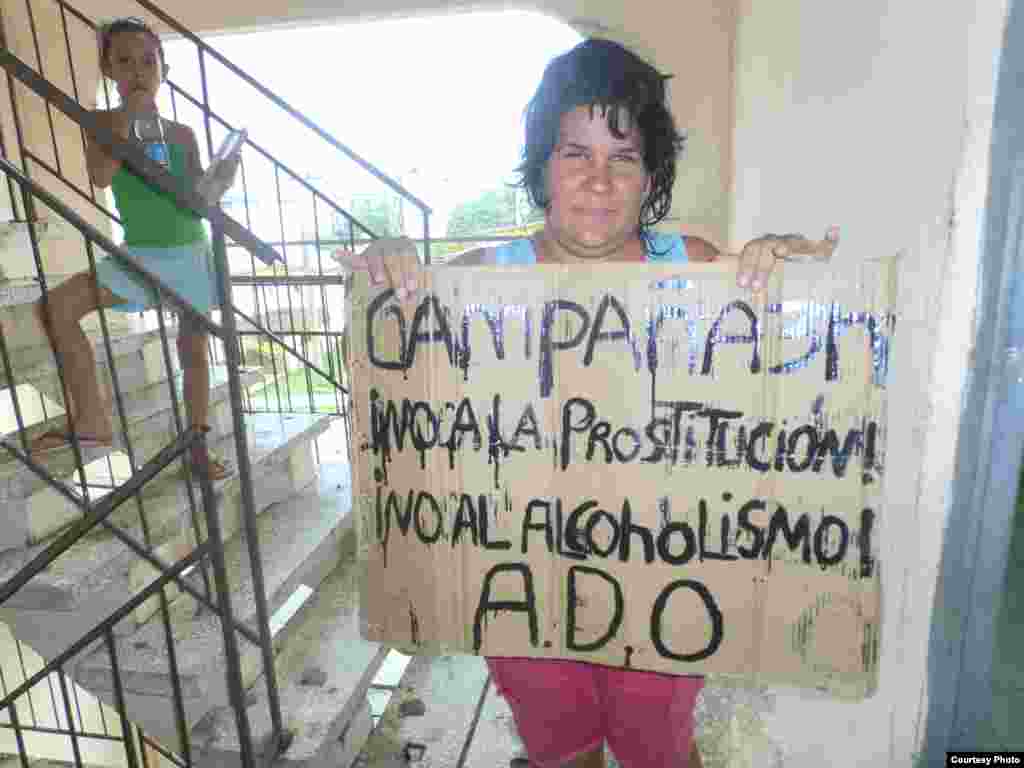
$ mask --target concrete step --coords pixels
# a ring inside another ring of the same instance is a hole
[[[337,482],[325,475],[315,488],[269,508],[258,518],[265,586],[275,647],[286,641],[295,622],[296,609],[338,563],[344,545],[354,550],[349,493],[330,489]],[[174,751],[180,751],[173,715],[173,687],[162,620],[157,615],[130,635],[117,638],[118,665],[128,707],[134,722],[158,741]],[[174,602],[172,620],[177,672],[183,695],[186,716],[190,727],[213,708],[227,704],[226,663],[220,619],[209,612],[196,613],[191,597]],[[226,547],[234,617],[255,629],[255,605],[245,537],[239,534]],[[79,684],[104,700],[113,701],[113,672],[108,654],[102,648],[75,663],[73,676]],[[248,685],[263,673],[259,647],[238,637],[244,683]]]
[[[159,328],[137,332],[111,333],[111,350],[121,391],[126,394],[166,378],[165,362]],[[62,394],[53,352],[41,329],[33,319],[35,333],[31,336],[32,344],[8,349],[14,383],[30,383],[55,401],[62,402]],[[86,335],[93,347],[101,390],[105,398],[113,401],[114,389],[108,363],[106,347],[101,332],[90,332]],[[169,351],[173,370],[180,370],[175,345],[178,327],[167,325]],[[0,388],[8,387],[12,382],[7,380],[6,372],[0,363]]]
[[[165,415],[168,422],[173,422],[172,403],[168,383],[164,380],[138,389],[123,398],[124,416],[129,428],[129,435],[133,440],[143,431],[132,427],[152,428],[152,418]],[[221,402],[229,397],[227,366],[211,366],[210,371],[210,403]],[[31,415],[22,414],[29,440],[48,430],[62,428],[66,423],[62,408],[60,414],[54,414],[48,418],[31,421]],[[13,405],[0,400],[0,436],[17,439],[17,426],[14,420]],[[263,377],[259,368],[240,368],[240,377],[243,388],[259,384]],[[179,372],[174,377],[175,390],[182,419],[185,419],[183,396],[183,374]],[[112,401],[109,405],[112,422],[115,426],[115,433],[123,429],[116,404]],[[125,436],[116,435],[116,443],[123,445]]]
[[[274,762],[278,767],[349,766],[358,754],[372,726],[366,694],[386,656],[388,648],[361,639],[358,600],[359,569],[353,542],[349,542],[339,566],[318,588],[296,623],[276,662],[283,724],[293,737],[287,750]],[[211,711],[192,729],[193,763],[200,768],[240,768],[239,742],[234,711],[224,705]],[[254,744],[265,744],[271,732],[265,682],[261,676],[249,687],[247,712]]]
[[[419,761],[434,768],[457,768],[463,756],[471,747],[479,713],[486,696],[490,696],[488,671],[483,658],[471,656],[448,656],[432,657],[418,656],[411,661],[376,727],[362,749],[358,765],[367,768],[398,768],[409,763],[409,757],[419,757]],[[507,766],[514,752],[501,761],[485,765]],[[466,764],[483,767],[484,763]]]
[[[98,529],[71,548],[0,607],[0,619],[10,624],[16,636],[48,659],[60,653],[69,642],[105,618],[153,580],[157,572],[106,529]],[[315,477],[311,441],[326,428],[323,417],[299,417],[283,423],[280,416],[250,416],[247,422],[257,513],[308,487]],[[146,485],[142,500],[154,553],[166,561],[175,562],[193,549],[195,538],[190,518],[187,491],[176,464],[172,471]],[[226,540],[241,528],[239,477],[236,473],[214,485]],[[0,553],[0,580],[7,580],[44,548],[46,544]],[[127,502],[111,516],[111,521],[138,541],[144,541],[136,503]],[[160,606],[155,597],[142,605],[133,615],[137,623],[147,620]],[[234,460],[233,435],[213,446],[223,457]],[[207,537],[198,488],[192,489],[198,510],[200,538]],[[114,629],[121,635],[135,632],[135,623],[125,620]],[[177,596],[176,586],[166,589],[171,599]]]
[[[0,451],[0,502],[4,507],[0,528],[0,549],[20,547],[41,541],[70,523],[77,515],[76,507],[23,464],[6,451]],[[124,399],[128,434],[139,467],[172,441],[177,433],[168,386],[164,383],[151,385]],[[232,430],[230,397],[225,368],[215,367],[211,372],[210,417],[214,438]],[[67,449],[40,457],[39,462],[53,475],[78,493],[81,484],[72,450]],[[87,467],[87,481],[92,485],[91,475],[109,474],[104,457],[124,447],[126,440],[118,423],[114,449],[94,448],[83,450],[83,462]],[[50,428],[63,426],[63,418],[56,418],[28,429],[30,438]],[[244,369],[240,375],[244,387],[260,382],[262,374],[256,369]],[[7,435],[6,439],[20,449],[22,441],[15,435]],[[181,392],[181,376],[176,381],[179,397]]]

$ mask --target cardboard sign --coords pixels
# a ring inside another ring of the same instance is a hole
[[[876,687],[879,650],[879,567],[880,489],[885,456],[885,393],[894,332],[892,263],[874,262],[842,267],[788,265],[778,270],[763,298],[738,289],[727,265],[604,265],[593,268],[434,268],[424,271],[424,293],[404,304],[356,275],[349,311],[354,503],[364,570],[362,613],[364,636],[415,653],[466,653],[557,658],[682,674],[722,674],[750,681],[824,688],[844,696],[866,696]]]

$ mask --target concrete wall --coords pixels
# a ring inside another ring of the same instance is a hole
[[[68,186],[53,175],[48,169],[58,170],[82,189],[89,190],[81,133],[75,125],[56,109],[47,111],[41,99],[16,82],[14,88],[21,133],[28,150],[38,161],[20,156],[17,138],[18,134],[6,81],[0,93],[0,129],[3,133],[5,148],[16,164],[28,170],[33,179],[55,194],[103,232],[110,233],[106,217],[96,214],[91,205],[70,192]],[[80,94],[83,103],[90,103],[97,89],[99,78],[95,36],[69,16],[67,42],[59,11],[49,0],[32,3],[35,33],[24,5],[8,3],[0,6],[0,18],[7,47],[23,61],[38,69],[40,65],[33,39],[38,39],[43,74],[69,95]],[[43,260],[48,272],[69,273],[86,268],[87,262],[80,238],[72,236],[54,238],[53,228],[43,247]],[[8,276],[17,277],[35,274],[31,256],[24,249],[7,255],[5,262]],[[52,218],[51,213],[41,206],[36,215],[43,219]],[[68,53],[69,42],[73,57]]]
[[[933,4],[917,0],[867,0],[857,3],[776,0],[770,4],[741,0],[737,33],[734,198],[732,229],[737,242],[768,229],[819,232],[829,223],[841,224],[845,237],[836,258],[854,260],[901,254],[901,299],[892,381],[882,560],[883,618],[880,691],[865,703],[846,704],[772,690],[751,726],[787,766],[909,766],[921,740],[927,705],[926,658],[936,577],[946,519],[964,379],[971,363],[978,250],[987,185],[995,77],[1006,12],[1005,2]]]

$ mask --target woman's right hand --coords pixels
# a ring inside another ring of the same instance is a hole
[[[336,249],[332,255],[336,261],[351,272],[368,271],[371,284],[377,286],[384,285],[393,289],[398,300],[403,301],[415,297],[420,287],[421,266],[414,242],[406,237],[373,240],[362,252],[357,253],[345,248]]]

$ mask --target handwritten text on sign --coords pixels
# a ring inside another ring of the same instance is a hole
[[[414,651],[553,657],[678,673],[719,673],[865,694],[875,686],[878,650],[878,567],[879,488],[885,453],[884,403],[894,328],[889,264],[875,263],[844,268],[796,267],[777,277],[763,302],[735,288],[733,274],[719,265],[509,269],[443,268],[428,271],[426,292],[407,304],[357,278],[350,306],[355,496],[365,573],[362,609],[366,636]]]

